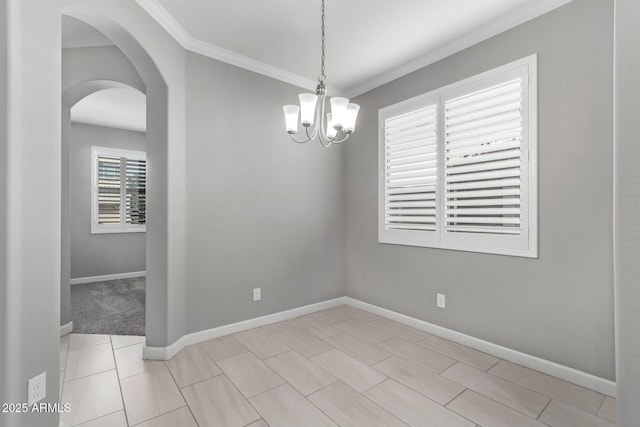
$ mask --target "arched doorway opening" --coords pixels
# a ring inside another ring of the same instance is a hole
[[[73,77],[62,83],[62,126],[63,184],[61,271],[61,326],[70,321],[70,278],[69,205],[64,201],[68,199],[68,187],[65,183],[65,171],[69,170],[65,162],[68,157],[68,137],[65,133],[65,123],[69,122],[70,108],[81,99],[99,91],[127,86],[135,88],[146,95],[146,114],[147,194],[146,207],[147,211],[145,240],[147,249],[145,258],[146,270],[146,346],[165,346],[167,341],[167,166],[168,128],[168,87],[155,63],[140,44],[124,29],[108,18],[85,10],[63,10],[63,16],[71,17],[94,28],[111,41],[121,56],[115,55],[117,61],[128,61],[132,70],[110,68],[85,52],[85,62],[87,66],[73,73]]]
[[[145,329],[146,247],[146,101],[144,93],[138,89],[120,82],[104,80],[78,83],[63,92],[61,135],[62,157],[62,241],[64,258],[61,279],[61,324],[65,330],[78,334],[129,336],[130,342],[144,342]],[[67,68],[63,80],[67,83],[73,79],[73,73]],[[63,62],[77,53],[64,52]]]

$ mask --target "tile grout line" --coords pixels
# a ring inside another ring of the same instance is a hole
[[[534,373],[543,375],[562,382],[571,386],[591,392],[603,397],[603,403],[607,396],[603,394],[593,390],[565,381],[561,379],[521,365],[502,359],[497,363],[488,371],[486,373],[495,377],[506,381],[512,384],[519,386],[528,390],[539,394],[549,399],[553,400],[557,400],[562,403],[574,409],[590,414],[590,412],[584,410],[576,407],[574,405],[567,403],[529,387],[518,383],[510,379],[506,378],[496,375],[489,371],[502,362],[510,363],[523,368],[533,371]]]
[[[252,353],[257,359],[263,362],[265,359],[276,356],[284,353],[288,351],[293,350],[288,346],[282,342],[265,331],[262,331],[266,334],[271,338],[277,341],[288,349],[278,353],[277,353],[263,359],[258,356],[258,355],[239,339],[236,335],[242,332],[245,332],[261,328],[254,328],[246,331],[242,331],[234,334],[230,334],[230,336],[234,336],[243,346],[247,348],[248,352]],[[224,358],[220,361],[225,360]],[[230,357],[234,357],[236,356],[232,356]],[[221,369],[219,365],[218,367]]]
[[[489,371],[492,369],[502,361],[503,361],[503,359],[497,358],[498,359],[494,364],[484,371],[485,373],[489,374]]]
[[[80,427],[84,424],[92,422],[100,419],[114,414],[118,412],[123,411],[124,413],[124,409],[122,409],[102,415],[98,417],[94,418],[84,421],[80,424],[77,424],[70,427]],[[128,424],[127,422],[127,427],[129,427]]]
[[[188,384],[183,387],[177,387],[181,390],[185,388],[186,388],[197,385],[210,380],[224,374],[222,371],[220,373],[204,379]],[[170,369],[169,370],[171,373]]]
[[[460,385],[464,389],[453,397],[444,405],[434,400],[430,397],[415,389],[392,377],[388,377],[388,379],[392,380],[397,383],[419,395],[444,408],[450,403],[458,397],[467,390],[467,388],[457,383],[456,384]],[[371,368],[384,375],[384,373],[374,366],[371,366]],[[393,355],[388,358],[384,360],[390,359],[396,355]],[[378,362],[380,363],[385,362],[384,361]],[[437,373],[433,375],[438,375]]]
[[[468,363],[461,361],[450,355],[444,353],[436,349],[433,349],[420,344],[421,342],[428,341],[428,337],[415,343],[414,344],[431,351],[454,360],[457,362],[465,364],[465,365],[473,367],[486,373],[495,366],[501,361],[504,360],[494,356],[471,348],[457,343],[453,343],[459,345],[467,349],[475,351],[489,356],[498,359],[492,365],[485,369],[481,369],[475,366],[473,366]]]
[[[406,425],[410,427],[410,424],[401,419],[394,414],[389,411],[385,408],[380,405],[365,395],[365,393],[374,388],[388,381],[393,381],[393,379],[389,377],[386,378],[386,379],[364,391],[360,394],[361,396],[381,409],[386,412],[393,417]]]
[[[465,389],[454,398],[445,405],[442,407],[448,410],[452,413],[466,420],[467,420],[473,424],[478,427],[482,427],[477,422],[459,413],[452,409],[447,407],[447,405],[451,404],[451,403],[466,391],[470,389]]]
[[[510,410],[527,418],[534,421],[538,421],[538,419],[525,414],[519,410],[516,409],[509,406],[490,397],[485,395],[482,393],[472,389],[467,388],[465,391],[469,391],[477,394],[485,398],[486,399],[491,401]],[[450,402],[446,405],[448,405],[452,402]]]
[[[536,418],[536,420],[539,420],[542,415],[549,406],[553,400],[554,399],[550,399],[544,407],[540,413]]]
[[[113,343],[112,342],[112,347],[114,351],[117,350],[142,344],[145,345],[146,345],[146,339],[145,342],[141,342],[130,344],[125,345],[117,348],[113,347]]]
[[[69,343],[69,350],[78,350],[91,347],[94,347],[98,345],[107,344],[107,343],[111,344],[111,336],[106,334],[78,334],[71,332],[73,333],[67,334],[70,336]],[[70,348],[71,342],[71,336],[73,335],[77,336],[80,335],[105,335],[109,337],[109,341],[102,342],[88,345],[72,349]]]
[[[70,383],[79,380],[83,379],[96,375],[100,374],[104,374],[104,373],[116,370],[115,366],[114,368],[101,371],[86,375],[84,375],[80,377],[74,378],[68,381],[65,381],[65,383],[68,382]],[[65,377],[66,375],[66,370],[65,372]]]
[[[336,379],[338,380],[314,392],[309,394],[308,396],[304,396],[304,397],[311,405],[317,409],[323,414],[330,420],[336,424],[338,427],[339,425],[338,421],[333,418],[317,405],[310,399],[311,396],[324,390],[336,384],[337,383],[341,383],[346,386],[351,387],[339,379]]]
[[[243,343],[239,340],[238,340],[241,344],[247,348],[247,351],[224,359],[221,359],[220,362],[240,355],[246,353],[250,353],[255,357],[276,375],[286,384],[290,384],[287,381],[268,365],[264,360],[283,354],[288,351],[292,351],[291,349],[274,355],[264,359],[260,359],[256,354]],[[245,399],[248,403],[250,398],[245,396],[239,389],[237,385],[228,377],[218,362],[214,360],[214,362],[218,368],[222,373],[234,386],[238,391]],[[256,395],[251,397],[252,398],[283,385],[282,383],[261,392]],[[257,410],[255,411],[259,414]]]
[[[383,359],[378,362],[376,362],[371,365],[366,365],[374,369],[382,374],[385,374],[374,367],[376,365],[384,362],[390,359],[395,356],[396,357],[398,357],[393,354],[391,354],[391,355]]]
[[[70,332],[69,337],[69,341],[67,344],[67,349],[65,353],[65,357],[64,368],[63,370],[64,376],[62,380],[62,388],[60,393],[59,400],[62,401],[62,398],[64,394],[65,385],[66,381],[67,366],[71,336],[72,335]]]
[[[123,413],[124,411],[125,419],[128,427],[130,424],[128,419],[128,415],[126,410],[124,396],[123,397],[122,387],[119,374],[118,367],[116,361],[115,355],[115,351],[113,348],[113,344],[111,340],[111,336],[109,336],[109,342],[111,345],[111,350],[115,368],[117,381],[118,381],[118,388],[120,392],[120,396],[122,401]]]
[[[404,424],[409,427],[410,425],[371,399],[367,396],[364,393],[388,381],[393,379],[387,376],[384,380],[367,389],[362,392],[360,392],[347,384],[339,380],[338,381],[354,391],[369,402],[388,414],[393,418]]]
[[[524,413],[520,410],[512,407],[491,397],[486,395],[482,392],[465,386],[465,385],[458,382],[445,376],[440,375],[450,368],[459,363],[465,365],[463,362],[458,362],[451,366],[441,373],[439,375],[446,379],[455,383],[466,389],[457,395],[456,398],[460,395],[465,391],[468,390],[478,394],[484,397],[521,414],[527,417],[532,419],[537,420],[544,410],[548,406],[552,399],[552,398],[537,392],[533,390],[528,390],[540,395],[545,398],[550,399],[545,405],[541,412],[540,412],[536,418],[534,418],[529,415]],[[448,402],[447,405],[452,402],[455,398]],[[515,385],[520,387],[525,388],[516,384]],[[495,378],[500,378],[499,376]],[[481,372],[481,370],[477,370]]]
[[[263,394],[269,391],[273,390],[278,387],[279,387],[289,383],[285,382],[285,384],[280,384],[277,386],[273,387],[268,390],[266,390],[250,398],[246,397],[237,387],[230,378],[226,377],[226,373],[225,376],[230,383],[234,386],[240,395],[244,398],[247,403],[255,412],[259,416],[258,420],[256,420],[252,421],[245,426],[245,427],[261,419],[263,419],[264,421],[264,417],[260,412],[253,404],[250,400],[251,399]],[[265,422],[268,426],[268,424],[265,419]]]
[[[177,382],[170,368],[167,366],[168,371],[184,402],[186,407],[189,411],[191,415],[197,426],[200,426],[189,404]],[[157,415],[159,416],[154,418],[158,418],[163,416],[182,408],[183,407],[179,407],[172,411],[167,412],[163,414]],[[200,381],[203,382],[209,380],[218,376],[219,375],[215,375],[215,376],[208,378],[206,380]],[[195,384],[195,383],[184,387],[189,387]],[[150,420],[145,420],[148,421]]]
[[[466,391],[469,390],[469,389],[463,386],[464,388],[462,391],[457,394],[446,403],[447,404],[441,405],[442,407],[449,409],[447,406],[448,405],[456,399]]]
[[[606,395],[598,407],[598,409],[596,411],[595,415],[598,416],[597,414],[599,413],[602,408],[602,405],[603,407],[605,400],[606,402]]]
[[[141,421],[141,422],[137,424],[132,426],[127,426],[130,427],[135,427],[141,425],[141,424],[150,422],[164,416],[178,411],[184,408],[188,408],[188,404],[184,406],[180,407],[166,413],[158,415],[154,417],[147,420]],[[199,425],[195,419],[194,417],[194,421],[195,421],[197,426],[199,427]]]

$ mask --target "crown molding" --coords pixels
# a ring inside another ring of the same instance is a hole
[[[202,41],[191,36],[157,0],[135,0],[139,5],[185,49],[220,61],[300,87],[314,91],[319,82],[268,64],[220,47]],[[342,92],[336,88],[328,88],[335,94]]]
[[[574,0],[538,0],[530,2],[526,8],[495,21],[474,31],[406,64],[402,65],[347,89],[345,96],[353,98],[420,69],[486,40],[573,1]]]
[[[351,98],[362,94],[427,66],[508,30],[568,3],[574,0],[538,0],[528,3],[526,8],[501,18],[412,61],[345,89],[331,87],[327,88],[331,93]],[[190,35],[162,5],[156,0],[135,0],[139,5],[185,49],[217,60],[309,90],[314,90],[318,81],[302,76],[197,39]]]

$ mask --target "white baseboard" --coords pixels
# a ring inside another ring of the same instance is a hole
[[[73,329],[73,322],[71,321],[61,326],[60,327],[60,335],[61,337],[69,334],[72,333]]]
[[[131,272],[96,276],[76,278],[72,278],[70,281],[70,285],[89,283],[105,281],[120,279],[130,278],[141,277],[146,275],[146,271],[139,271],[135,272]]]
[[[421,320],[348,297],[341,297],[334,299],[223,326],[185,335],[168,347],[143,347],[143,358],[151,360],[169,360],[186,346],[206,341],[211,339],[278,322],[344,304],[353,306],[426,332],[535,370],[612,397],[616,397],[616,383],[612,381],[550,361],[505,347]]]
[[[344,296],[338,298],[296,308],[276,313],[242,321],[206,330],[185,335],[168,347],[149,347],[145,346],[143,349],[143,358],[150,360],[169,360],[186,346],[206,341],[215,338],[278,322],[341,305],[347,304]]]
[[[421,320],[348,297],[344,297],[346,304],[395,321],[466,346],[490,354],[494,356],[567,381],[612,397],[616,397],[616,383],[612,381],[569,367],[505,347]]]

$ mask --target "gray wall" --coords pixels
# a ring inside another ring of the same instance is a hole
[[[609,379],[614,379],[613,271],[612,250],[612,68],[613,2],[601,0],[576,1],[436,63],[358,97],[361,106],[358,131],[347,145],[346,171],[347,249],[347,295],[495,343]],[[377,243],[377,109],[535,53],[538,53],[539,171],[539,259],[533,259],[382,244]],[[447,309],[435,308],[436,291],[447,295]]]
[[[146,237],[145,233],[129,233],[91,234],[91,147],[95,146],[145,151],[145,133],[84,124],[71,123],[70,164],[70,223],[71,249],[70,278],[78,278],[141,271],[145,271],[145,255]]]
[[[70,258],[71,250],[71,233],[70,178],[70,159],[71,131],[70,108],[63,103],[61,110],[61,251],[60,256],[61,260],[60,279],[60,326],[65,325],[71,322],[71,299],[70,294],[71,262]]]
[[[317,142],[301,145],[293,143],[285,132],[281,106],[295,101],[302,89],[192,53],[187,55],[187,235],[187,331],[193,332],[344,295],[343,198],[343,147],[322,148]],[[262,301],[252,302],[253,287],[262,287]]]
[[[5,249],[1,284],[4,294],[1,324],[2,378],[2,402],[25,402],[27,394],[27,380],[43,372],[47,372],[46,403],[51,404],[59,400],[59,315],[60,241],[60,80],[60,19],[49,19],[58,14],[58,7],[52,2],[34,4],[24,0],[7,0],[0,8],[9,5],[9,15],[1,17],[0,31],[8,31],[10,43],[9,80],[2,79],[1,85],[8,83],[8,95],[0,102],[6,102],[7,108],[2,115],[9,118],[0,129],[6,133],[0,140],[5,161],[0,185],[6,181],[6,193],[0,193],[1,207],[6,210],[4,219],[6,235],[2,240]],[[49,427],[58,425],[58,413],[0,414],[1,426]]]
[[[7,402],[6,396],[5,385],[7,381],[5,378],[5,372],[8,368],[5,362],[5,352],[6,328],[8,323],[7,314],[6,282],[7,278],[6,271],[6,244],[7,240],[6,227],[6,219],[7,195],[6,191],[7,185],[6,156],[7,126],[7,64],[8,60],[7,51],[7,3],[3,0],[0,4],[0,401]]]
[[[123,83],[145,92],[145,85],[133,64],[117,46],[99,46],[95,47],[62,48],[62,88],[65,99],[71,98],[71,105],[90,93],[83,92],[83,86],[78,83],[107,80]],[[69,92],[73,94],[78,96],[70,96]]]
[[[640,100],[639,96],[640,84],[640,26],[640,3],[636,0],[616,0],[615,43],[616,69],[615,108],[616,112],[615,133],[615,226],[616,330],[616,371],[618,390],[618,426],[623,427],[631,427],[640,425],[640,326],[640,170],[638,166],[640,162]]]

